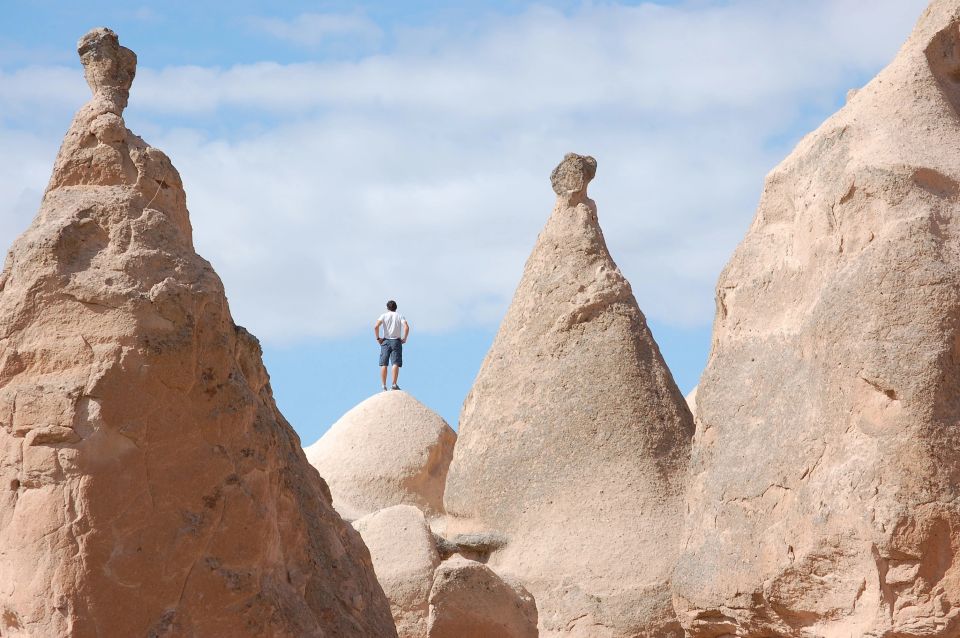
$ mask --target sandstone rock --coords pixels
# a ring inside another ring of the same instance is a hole
[[[485,563],[489,558],[490,554],[506,545],[507,539],[503,536],[495,532],[476,532],[474,533],[461,533],[453,535],[450,539],[441,536],[438,546],[442,558],[446,558],[455,553],[467,558]]]
[[[537,611],[535,602],[528,592],[518,583],[505,581],[486,565],[459,556],[455,556],[440,565],[436,572],[429,600],[429,638],[537,638]]]
[[[445,503],[452,517],[445,532],[449,539],[458,532],[494,532],[506,538],[506,544],[491,554],[490,565],[499,573],[518,577],[537,600],[541,635],[620,636],[668,636],[680,634],[670,599],[669,578],[677,552],[682,519],[682,493],[693,427],[691,415],[660,354],[626,280],[611,259],[586,188],[597,167],[594,159],[569,154],[551,175],[558,202],[529,259],[514,299],[462,410],[459,439],[449,473]]]
[[[427,636],[428,605],[434,572],[440,561],[433,535],[422,512],[412,505],[396,505],[366,516],[353,523],[370,551],[376,575],[389,600],[399,638],[423,638]]]
[[[675,601],[689,636],[955,637],[960,634],[960,480],[960,200],[960,0],[943,0],[932,3],[894,61],[770,173],[752,226],[719,280],[712,354],[698,389],[698,428],[684,550],[675,577]]]
[[[695,386],[685,398],[685,401],[691,413],[695,416],[697,411],[696,408],[697,400],[697,396],[698,386]]]
[[[306,449],[307,457],[329,484],[337,511],[347,519],[354,520],[380,509],[399,504],[416,505],[430,517],[443,513],[443,495],[447,472],[457,436],[441,417],[404,391],[388,391],[374,395],[346,413],[315,443]]]
[[[389,609],[360,536],[333,511],[325,484],[303,455],[297,436],[275,407],[257,340],[232,322],[220,281],[208,263],[196,255],[180,177],[166,156],[127,130],[122,115],[135,70],[135,56],[107,29],[96,29],[80,39],[79,50],[94,98],[77,113],[64,142],[38,216],[13,246],[0,279],[0,480],[0,634],[39,636],[392,636],[394,631]]]

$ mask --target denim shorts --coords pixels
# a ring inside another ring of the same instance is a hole
[[[401,339],[385,339],[381,345],[379,360],[379,365],[382,367],[388,366],[388,363],[392,360],[393,366],[402,367],[402,344]]]

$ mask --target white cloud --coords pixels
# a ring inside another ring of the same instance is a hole
[[[75,68],[60,66],[29,66],[5,72],[2,63],[5,58],[0,57],[0,123],[6,118],[29,116],[32,120],[38,115],[55,113],[60,117],[74,109],[89,97],[89,90],[86,85],[78,63]]]
[[[879,0],[865,13],[859,1],[766,2],[735,0],[715,5],[654,6],[586,5],[569,14],[536,7],[512,17],[492,17],[467,33],[451,28],[399,34],[397,50],[354,60],[285,65],[268,62],[224,68],[170,67],[158,70],[142,59],[127,122],[172,157],[185,179],[198,248],[223,276],[237,321],[270,340],[337,335],[364,329],[387,297],[397,298],[417,328],[439,331],[495,324],[509,301],[527,255],[553,204],[547,175],[567,150],[596,155],[600,165],[592,190],[609,245],[649,317],[676,325],[707,325],[712,321],[714,280],[751,220],[764,173],[786,152],[775,140],[796,137],[798,118],[807,111],[828,112],[851,81],[875,72],[894,55],[926,0]],[[25,69],[0,78],[17,78],[16,90],[0,93],[0,104],[24,111],[36,102],[77,101],[75,83],[57,69]],[[45,182],[12,164],[0,182],[0,207]],[[41,86],[52,76],[65,91]]]
[[[27,226],[37,211],[43,190],[48,180],[57,149],[56,143],[51,144],[49,140],[27,132],[7,130],[0,126],[0,243],[7,247]]]
[[[147,23],[157,23],[162,21],[163,19],[162,15],[152,8],[145,5],[130,11],[129,16],[137,21]]]
[[[304,13],[290,20],[263,17],[251,18],[247,21],[252,27],[276,38],[302,46],[315,47],[326,44],[332,40],[338,40],[348,38],[366,45],[376,44],[382,38],[382,32],[379,26],[367,17],[358,14]]]

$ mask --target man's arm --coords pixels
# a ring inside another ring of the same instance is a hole
[[[403,337],[401,343],[405,344],[409,335],[410,330],[410,326],[406,320],[403,320],[402,326],[403,324],[404,332]]]
[[[380,327],[382,323],[382,319],[378,319],[374,326],[375,338],[378,343],[382,343],[384,341],[380,337]]]

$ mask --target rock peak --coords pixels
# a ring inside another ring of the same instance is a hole
[[[568,153],[556,168],[552,171],[550,176],[552,188],[557,195],[561,197],[573,198],[577,196],[586,196],[588,184],[596,176],[597,163],[594,157],[580,155],[573,153]]]
[[[326,484],[306,459],[297,436],[275,405],[258,341],[233,321],[220,279],[192,247],[186,198],[178,172],[168,157],[127,129],[121,115],[135,71],[135,58],[108,29],[98,29],[81,38],[78,49],[94,96],[77,112],[62,145],[38,215],[12,247],[0,278],[0,479],[0,601],[2,634],[11,626],[24,635],[47,636],[396,636],[389,607],[361,537],[334,512]]]
[[[129,96],[129,91],[135,76],[137,60],[136,54],[131,50],[120,45],[118,35],[108,28],[100,27],[90,31],[79,40],[77,47],[81,62],[84,67],[85,78],[93,93],[95,98],[103,98],[111,102],[116,109],[117,114],[126,107]]]
[[[517,578],[536,599],[541,635],[678,636],[679,624],[673,614],[668,582],[679,547],[667,539],[676,538],[682,525],[680,492],[684,483],[693,422],[628,284],[608,251],[599,223],[596,206],[585,191],[596,170],[595,158],[568,153],[550,176],[557,198],[553,212],[537,240],[504,320],[462,409],[459,432],[444,491],[447,533],[493,534],[507,540],[489,556],[489,567]]]
[[[336,509],[344,518],[355,520],[381,509],[400,504],[414,504],[429,516],[443,514],[443,490],[457,435],[442,418],[405,391],[377,392],[347,412],[315,443],[306,449],[307,459],[318,469],[329,485]]]

